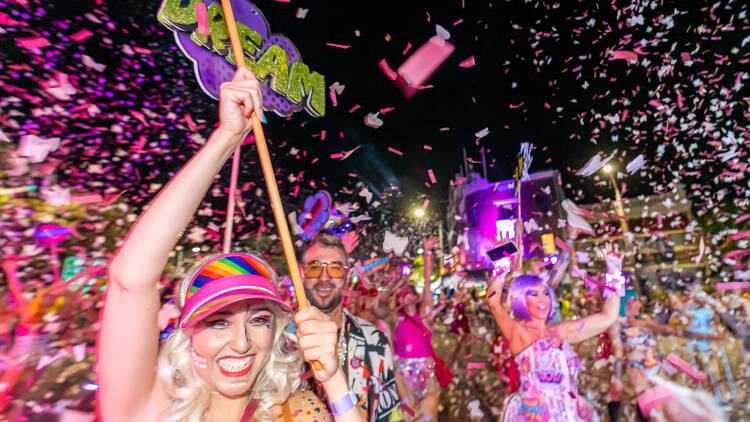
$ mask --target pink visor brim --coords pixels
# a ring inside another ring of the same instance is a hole
[[[285,311],[291,312],[291,307],[282,300],[275,285],[269,280],[260,276],[243,274],[226,277],[212,282],[208,285],[202,287],[187,300],[180,316],[180,328],[189,328],[199,321],[223,308],[240,301],[255,299],[267,300],[278,303]]]

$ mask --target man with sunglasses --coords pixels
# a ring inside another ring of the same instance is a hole
[[[301,256],[302,260],[300,264],[305,292],[310,303],[332,318],[337,323],[339,331],[338,349],[339,359],[348,379],[351,391],[356,395],[357,402],[370,422],[391,422],[403,420],[400,410],[398,394],[396,390],[391,349],[387,337],[372,324],[352,314],[343,308],[343,292],[350,280],[351,272],[348,263],[348,254],[340,238],[334,234],[320,232],[308,245]],[[312,387],[324,403],[327,402],[321,388]]]

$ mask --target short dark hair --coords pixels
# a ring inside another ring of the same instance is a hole
[[[345,260],[344,264],[348,264],[348,254],[344,245],[340,237],[335,234],[326,232],[318,232],[315,237],[304,246],[300,255],[301,262],[304,258],[304,256],[313,245],[317,244],[323,247],[330,248],[337,248],[341,250],[344,254]]]

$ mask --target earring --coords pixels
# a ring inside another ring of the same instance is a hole
[[[198,356],[194,349],[191,346],[191,354],[194,364],[198,367],[203,369],[207,368],[206,362],[207,362],[205,358]]]

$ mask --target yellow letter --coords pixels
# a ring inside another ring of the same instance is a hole
[[[197,18],[195,10],[195,4],[197,0],[164,0],[158,13],[157,17],[160,22],[174,30],[191,31],[197,23]]]
[[[287,91],[287,96],[293,103],[301,103],[303,96],[307,96],[305,107],[310,114],[317,116],[321,116],[325,115],[325,81],[323,76],[316,72],[309,72],[310,67],[299,61],[292,64],[289,76],[289,85]]]
[[[262,36],[251,28],[240,22],[236,22],[241,46],[246,59],[245,62],[248,68],[255,73],[255,62],[257,50],[262,45]],[[235,66],[236,64],[234,57],[234,52],[230,49],[226,59],[231,65]]]
[[[270,73],[272,77],[272,83],[271,87],[275,92],[286,95],[288,84],[288,75],[287,56],[285,51],[279,45],[271,45],[263,54],[252,69],[259,78],[263,79]]]

